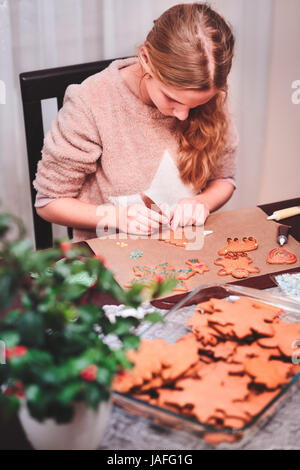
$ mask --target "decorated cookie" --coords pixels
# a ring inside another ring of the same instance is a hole
[[[217,258],[214,263],[217,265],[223,266],[223,269],[219,270],[218,275],[224,276],[230,274],[236,278],[245,278],[249,276],[249,273],[259,273],[260,269],[258,267],[248,266],[253,262],[251,258],[245,253],[232,253],[230,252],[221,258]]]
[[[134,250],[136,251],[132,251],[130,254],[130,258],[133,259],[137,259],[141,257],[142,257],[143,253],[143,251],[139,250]]]
[[[274,264],[291,264],[296,262],[297,261],[297,257],[295,255],[288,251],[280,247],[277,247],[269,252],[267,259],[267,263]]]
[[[169,230],[165,232],[164,232],[159,236],[159,240],[163,241],[172,245],[174,245],[180,247],[185,247],[188,241],[185,236],[182,229],[175,232],[173,230]]]
[[[225,255],[229,253],[230,252],[239,253],[246,252],[254,250],[258,248],[258,244],[256,239],[253,237],[243,237],[242,242],[241,240],[240,242],[238,238],[231,239],[233,238],[227,238],[227,245],[218,251],[219,256],[220,255]]]
[[[155,280],[157,280],[157,275],[161,280],[166,280],[174,277],[177,281],[174,291],[184,292],[188,291],[185,281],[196,274],[198,270],[194,270],[192,267],[184,268],[175,268],[167,262],[152,266],[144,265],[134,266],[133,269],[135,278],[124,286],[129,287],[135,282],[148,286]]]
[[[186,264],[192,268],[194,272],[196,272],[200,274],[202,274],[207,271],[209,271],[209,269],[206,264],[202,263],[201,262],[199,258],[194,258],[192,259],[188,259],[190,260],[186,261]]]

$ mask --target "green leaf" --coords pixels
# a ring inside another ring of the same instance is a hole
[[[18,324],[18,329],[20,336],[20,340],[21,344],[24,344],[29,347],[38,347],[43,345],[44,339],[44,328],[43,317],[39,314],[32,311],[26,311],[20,318]]]
[[[12,223],[12,220],[9,214],[3,213],[1,214],[0,215],[0,237],[2,238],[8,231],[9,230]]]
[[[59,424],[66,424],[71,422],[74,416],[74,406],[69,404],[69,405],[61,403],[57,400],[53,400],[48,406],[47,413],[47,417],[51,417],[52,418]]]
[[[113,373],[107,369],[103,367],[98,367],[97,374],[97,379],[96,377],[97,382],[105,386],[109,386],[111,382],[113,377]]]
[[[66,281],[68,284],[72,284],[81,285],[87,287],[87,288],[94,284],[97,278],[96,276],[90,276],[88,272],[84,271],[71,275]]]
[[[70,284],[67,283],[63,285],[63,298],[66,300],[74,300],[79,298],[80,297],[86,292],[87,288],[85,285],[79,284],[74,284],[76,283]]]
[[[0,407],[1,413],[3,418],[7,420],[12,416],[16,414],[19,409],[20,405],[19,399],[15,396],[8,396],[2,393],[0,393]]]
[[[161,314],[157,312],[153,312],[148,314],[144,317],[144,320],[153,323],[155,323],[159,322],[164,323],[165,321]]]
[[[123,336],[122,339],[123,347],[126,349],[138,349],[138,348],[140,344],[140,340],[138,336],[133,335]]]
[[[101,310],[99,306],[95,305],[87,304],[78,307],[78,312],[80,319],[84,322],[89,325],[94,324],[98,321],[101,314]]]
[[[15,326],[19,318],[23,313],[21,310],[13,310],[8,313],[5,318],[5,324],[11,326]]]
[[[124,317],[120,317],[116,319],[115,323],[111,324],[110,329],[109,327],[109,332],[118,336],[126,335],[126,334],[130,333],[131,329],[136,326],[139,322],[139,320],[134,317],[130,317],[122,318]]]
[[[105,391],[100,388],[97,384],[93,383],[88,383],[86,384],[85,397],[87,402],[89,406],[95,410],[97,409],[99,403],[104,400],[107,399],[107,391],[105,394]]]
[[[132,362],[128,360],[126,355],[126,351],[121,349],[119,349],[114,351],[113,350],[113,354],[118,363],[120,364],[122,369],[131,369],[132,367]]]
[[[8,267],[5,271],[3,267],[0,271],[0,306],[4,309],[10,305],[12,301],[17,289],[19,285],[20,280],[18,277],[18,273],[12,271]]]
[[[0,340],[1,340],[5,343],[5,347],[7,348],[11,348],[19,344],[20,340],[20,335],[15,331],[3,331],[5,332],[0,332]]]
[[[83,385],[81,381],[76,381],[64,386],[57,396],[58,401],[65,404],[70,404],[74,402],[75,398],[82,389]]]
[[[49,398],[49,396],[46,391],[45,393],[37,384],[33,384],[26,387],[25,388],[26,404],[31,415],[33,417],[40,422],[41,422],[45,419],[47,411],[47,407]]]
[[[112,286],[116,281],[114,279],[113,274],[110,270],[103,268],[102,267],[100,274],[98,286],[100,290],[100,291],[104,291],[108,292]]]
[[[138,283],[134,283],[130,289],[126,293],[126,300],[125,305],[130,306],[134,308],[136,308],[140,306],[143,300],[141,294],[145,287],[143,284]]]
[[[22,261],[22,258],[30,253],[32,249],[32,245],[30,240],[26,238],[27,239],[24,239],[18,240],[10,244],[10,251],[15,257],[21,259]]]
[[[68,370],[67,366],[58,367],[56,366],[49,366],[51,367],[43,368],[41,371],[39,375],[40,379],[40,382],[41,386],[59,386],[64,383],[64,382],[70,378],[72,378],[74,374],[70,373],[68,375]]]
[[[149,289],[149,293],[150,297],[155,298],[159,297],[163,295],[168,292],[172,291],[177,284],[177,280],[176,279],[172,277],[161,283],[156,281],[153,281]]]

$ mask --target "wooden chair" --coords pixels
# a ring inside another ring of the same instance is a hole
[[[19,75],[23,108],[26,138],[27,151],[32,205],[35,239],[36,249],[42,249],[49,248],[53,243],[52,225],[37,215],[34,205],[36,195],[36,191],[32,184],[37,170],[37,163],[41,158],[41,154],[44,138],[41,101],[47,99],[56,97],[58,110],[62,107],[66,88],[71,84],[79,84],[88,77],[103,70],[115,59],[107,60],[49,69],[35,71],[23,73]],[[72,229],[68,226],[68,235],[72,239]]]

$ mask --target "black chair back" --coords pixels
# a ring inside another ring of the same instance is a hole
[[[36,249],[45,249],[51,247],[53,243],[52,224],[38,216],[34,207],[36,191],[32,183],[35,178],[38,162],[41,158],[41,152],[43,147],[44,135],[41,101],[47,99],[56,97],[58,110],[62,107],[66,88],[71,84],[79,84],[88,77],[103,70],[115,59],[107,60],[75,65],[23,73],[19,74],[24,117],[28,161],[33,217],[34,229]],[[68,235],[72,239],[72,229],[68,226]]]

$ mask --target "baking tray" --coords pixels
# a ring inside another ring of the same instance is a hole
[[[157,425],[193,433],[200,437],[207,435],[226,435],[226,438],[235,440],[230,444],[222,442],[217,447],[224,448],[238,448],[244,445],[247,440],[251,438],[256,431],[287,402],[300,385],[300,370],[278,393],[261,411],[242,427],[238,428],[220,428],[203,423],[193,418],[153,405],[124,393],[113,391],[113,403],[129,412],[150,420]],[[141,338],[146,339],[164,338],[168,343],[174,343],[182,336],[187,334],[190,330],[185,324],[187,320],[193,314],[190,307],[213,297],[226,300],[231,303],[242,295],[281,308],[284,312],[279,316],[282,321],[300,323],[300,303],[285,297],[276,296],[259,290],[241,286],[216,283],[199,286],[164,314],[165,324],[155,324],[151,326],[144,325],[139,332]]]

